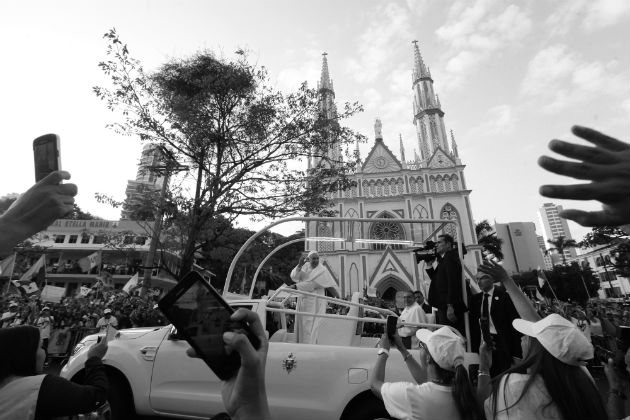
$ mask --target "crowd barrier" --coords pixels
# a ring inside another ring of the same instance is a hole
[[[76,344],[80,342],[84,337],[98,332],[98,328],[72,327],[73,328],[52,329],[48,345],[48,356],[54,358],[64,358],[69,357]]]

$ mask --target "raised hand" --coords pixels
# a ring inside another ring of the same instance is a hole
[[[546,197],[577,200],[599,200],[602,204],[602,210],[590,212],[573,209],[568,209],[561,212],[560,216],[574,221],[584,226],[602,226],[606,225],[617,226],[630,224],[630,144],[621,141],[586,127],[574,126],[572,130],[573,134],[594,144],[597,147],[583,146],[559,140],[552,140],[549,144],[550,150],[568,158],[578,160],[578,162],[559,160],[545,156],[539,157],[538,164],[543,168],[554,173],[578,179],[591,181],[590,183],[569,185],[544,185],[540,187],[539,193]]]

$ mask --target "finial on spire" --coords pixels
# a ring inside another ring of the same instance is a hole
[[[439,97],[440,96],[436,94],[436,97],[437,107],[441,109],[441,105]]]
[[[374,127],[375,133],[375,138],[378,139],[383,139],[382,132],[382,123],[380,119],[378,117],[375,121]]]
[[[318,88],[319,90],[326,89],[333,91],[333,84],[331,78],[330,80],[327,58],[327,52],[322,52],[322,66],[320,82],[319,81]]]
[[[453,130],[451,128],[450,132],[451,136],[452,152],[455,157],[459,157],[458,154],[458,150],[456,142],[454,136]]]
[[[406,161],[404,148],[403,143],[402,136],[399,132],[400,153],[401,155],[401,162],[404,170],[405,168],[406,170]]]
[[[423,61],[419,48],[417,39],[411,42],[414,44],[414,62],[413,77],[412,75],[414,81],[420,78],[425,77],[431,77],[429,72]]]
[[[419,157],[417,149],[414,149],[414,160],[416,163],[420,161],[420,157]]]

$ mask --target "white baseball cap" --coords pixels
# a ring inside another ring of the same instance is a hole
[[[49,310],[50,310],[50,307],[46,306],[45,305],[42,309],[42,311]]]
[[[516,330],[526,335],[537,339],[545,349],[557,359],[567,364],[575,366],[585,365],[586,361],[594,357],[593,347],[582,332],[572,323],[558,314],[552,314],[536,322],[527,321],[522,319],[515,319],[512,324]]]
[[[17,303],[12,301],[12,302],[9,303],[9,307],[12,307],[19,306]]]
[[[427,329],[419,329],[416,333],[417,338],[426,345],[428,351],[435,362],[442,368],[449,371],[454,371],[458,365],[463,364],[465,351],[463,338],[450,328],[445,326],[433,332]]]
[[[103,313],[104,314],[108,314],[112,313],[112,310],[108,308],[104,310]]]

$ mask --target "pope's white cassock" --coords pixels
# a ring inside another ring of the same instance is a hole
[[[325,289],[329,287],[337,287],[332,277],[326,268],[320,263],[313,269],[308,261],[301,269],[296,266],[291,273],[291,278],[296,284],[296,289],[324,296],[325,294]],[[323,318],[319,318],[306,316],[299,316],[299,324],[301,337],[299,341],[302,343],[308,343],[315,344],[317,341],[318,328]],[[326,313],[327,300],[309,296],[300,296],[299,312]]]

